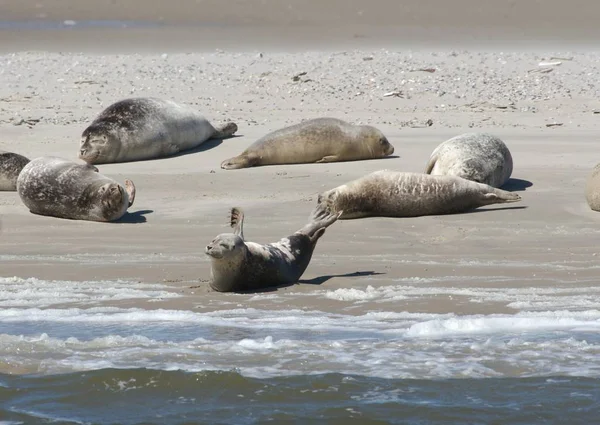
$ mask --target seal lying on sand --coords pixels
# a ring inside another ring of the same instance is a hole
[[[588,204],[591,209],[595,211],[600,211],[600,164],[597,164],[589,176],[586,182],[585,192],[585,196]]]
[[[394,152],[394,148],[388,141],[381,131],[371,126],[361,126],[353,125],[341,120],[332,118],[319,118],[305,121],[299,124],[274,131],[259,139],[238,156],[222,162],[221,169],[235,169],[266,165],[287,164],[336,162],[380,158],[390,155]]]
[[[210,138],[224,138],[233,135],[237,130],[237,124],[230,122],[218,128],[213,127],[199,112],[190,107],[178,104],[172,101],[153,98],[133,98],[119,101],[106,108],[83,132],[79,154],[79,158],[91,164],[99,164],[154,159],[171,155],[197,147]]]
[[[22,169],[30,160],[23,156],[15,153],[0,151],[0,191],[16,191],[17,178]]]
[[[466,133],[447,140],[438,146],[432,153],[425,172],[432,175],[452,175],[496,187],[500,187],[506,183],[511,176],[513,165],[511,153],[503,141],[493,135],[484,133]]]
[[[432,176],[426,174],[380,170],[323,193],[318,198],[318,203],[325,206],[329,213],[343,212],[339,219],[347,219],[382,216],[387,217],[410,217],[456,213],[463,212],[482,206],[499,203],[517,202],[521,200],[520,195],[454,176]]]
[[[244,241],[243,230],[244,213],[236,207],[231,210],[231,226],[235,232],[231,234],[220,234],[206,247],[205,253],[211,257],[211,277],[210,286],[215,290],[221,292],[236,292],[260,289],[297,282],[308,266],[318,240],[325,232],[326,228],[336,221],[340,214],[328,214],[322,207],[318,206],[311,215],[311,222],[292,235],[272,244],[264,245]]]
[[[29,208],[32,213],[70,219],[98,221],[112,221],[121,218],[133,203],[135,195],[135,187],[130,180],[125,180],[125,188],[115,181],[99,173],[97,168],[89,164],[78,164],[58,157],[41,157],[33,160],[22,169],[17,182],[17,190],[22,201]]]

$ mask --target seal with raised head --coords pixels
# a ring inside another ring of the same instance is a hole
[[[432,153],[425,172],[432,175],[453,175],[477,182],[486,184],[498,188],[504,185],[510,178],[513,168],[512,156],[506,144],[496,136],[485,133],[466,133],[447,140],[439,145]]]
[[[135,185],[129,180],[125,180],[125,187],[113,180],[99,173],[97,168],[90,164],[79,164],[57,157],[41,157],[33,160],[24,167],[19,176],[17,183],[17,191],[22,201],[32,213],[69,219],[97,221],[107,222],[117,220],[123,216],[128,208],[133,204],[135,196]]]
[[[600,211],[600,163],[596,165],[587,179],[585,189],[585,194],[586,200],[590,208],[595,211]]]
[[[243,228],[244,213],[240,208],[231,209],[231,225],[234,233],[220,234],[206,247],[205,252],[211,259],[211,273],[210,286],[215,290],[221,292],[238,292],[256,290],[297,282],[308,266],[318,240],[325,232],[326,228],[336,221],[340,214],[329,214],[320,205],[313,210],[309,223],[291,236],[282,239],[278,242],[266,245],[244,241]]]
[[[362,160],[380,158],[390,155],[394,152],[394,148],[381,131],[374,127],[364,125],[360,126],[351,124],[339,119],[331,118],[318,118],[304,121],[298,124],[277,130],[266,135],[255,142],[240,155],[222,162],[221,169],[236,169],[257,166],[283,164],[316,163]]]
[[[19,174],[23,168],[30,160],[23,156],[16,153],[0,151],[0,191],[16,191],[17,177],[18,179]]]
[[[350,219],[368,217],[411,217],[459,213],[487,205],[520,201],[521,197],[517,194],[454,176],[433,176],[428,174],[380,170],[320,194],[318,198],[318,204],[322,204],[329,213],[343,212],[339,219]]]
[[[220,139],[232,136],[237,130],[237,125],[231,121],[216,129],[202,114],[188,106],[178,104],[172,101],[155,98],[130,98],[115,103],[106,108],[83,132],[80,145],[79,158],[91,164],[113,163],[155,159],[168,156],[198,147],[210,138]]]

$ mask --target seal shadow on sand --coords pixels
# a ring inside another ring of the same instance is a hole
[[[244,136],[236,134],[234,135],[222,138],[212,138],[204,142],[198,146],[194,148],[178,152],[174,154],[161,158],[155,158],[158,159],[166,159],[203,152],[214,148],[222,144],[224,140],[232,139]]]
[[[301,279],[296,282],[265,288],[258,289],[254,290],[244,291],[236,291],[236,293],[245,294],[251,294],[273,292],[277,291],[279,289],[291,286],[298,284],[303,284],[320,285],[329,280],[336,277],[352,277],[371,276],[385,274],[380,272],[370,271],[357,271],[357,272],[335,275],[325,275],[317,277],[312,279],[306,280]]]
[[[117,220],[112,221],[109,223],[119,223],[117,224],[123,223],[136,224],[145,223],[147,220],[145,215],[150,214],[154,212],[154,210],[148,210],[140,210],[133,212],[126,212],[122,217]]]
[[[532,187],[533,183],[527,180],[520,179],[510,178],[500,189],[508,191],[525,191],[527,187]]]

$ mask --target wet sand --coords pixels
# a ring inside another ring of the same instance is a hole
[[[136,202],[123,222],[110,224],[63,220],[29,214],[16,193],[0,193],[0,275],[57,280],[127,279],[167,283],[186,297],[143,305],[150,308],[215,308],[224,301],[242,305],[254,296],[220,294],[208,291],[210,265],[203,248],[216,234],[225,232],[229,208],[239,206],[246,210],[246,238],[260,243],[273,242],[304,226],[319,193],[381,168],[422,172],[432,150],[442,141],[467,131],[488,131],[501,137],[511,149],[515,164],[510,189],[520,191],[523,201],[508,208],[493,206],[465,214],[405,219],[377,218],[337,222],[320,241],[301,284],[277,290],[295,294],[280,305],[258,300],[271,308],[296,307],[336,311],[345,301],[311,297],[311,291],[390,286],[520,288],[595,286],[600,216],[588,209],[583,194],[585,180],[597,160],[599,54],[588,50],[598,31],[587,14],[574,7],[524,11],[516,4],[510,13],[487,2],[480,9],[465,0],[484,34],[490,34],[489,44],[460,33],[473,24],[455,9],[441,13],[436,2],[404,3],[413,15],[391,10],[393,3],[375,3],[357,16],[358,0],[338,14],[336,3],[330,1],[320,14],[310,13],[297,2],[287,2],[293,15],[266,2],[222,11],[216,2],[203,2],[201,20],[196,2],[182,2],[181,8],[136,7],[124,2],[116,13],[109,2],[96,2],[93,10],[65,6],[19,7],[0,2],[0,15],[11,20],[137,20],[160,23],[164,26],[122,29],[2,30],[0,80],[0,149],[16,151],[30,157],[52,154],[75,160],[81,132],[102,109],[117,100],[132,96],[159,96],[196,106],[215,124],[231,119],[239,125],[238,137],[218,142],[208,142],[194,153],[152,161],[99,166],[101,172],[119,180],[130,177],[137,185]],[[378,126],[395,147],[394,158],[356,162],[276,166],[227,171],[219,168],[220,161],[238,154],[258,138],[275,129],[322,115]],[[498,313],[514,311],[503,302],[483,304],[466,296],[459,299],[434,292],[430,297],[398,299],[392,305],[365,303],[364,310],[385,308],[413,312]],[[395,38],[411,22],[417,22],[413,43]],[[539,61],[555,57],[563,63],[542,74]],[[556,48],[550,33],[565,36],[559,41],[572,43],[568,51]],[[195,39],[209,29],[214,37]],[[438,30],[444,40],[427,38]],[[339,23],[331,31],[326,17]],[[382,96],[396,90],[404,96]],[[506,36],[493,40],[493,30]],[[527,48],[526,40],[543,47]],[[307,72],[298,82],[292,77]],[[433,126],[421,126],[431,118]]]

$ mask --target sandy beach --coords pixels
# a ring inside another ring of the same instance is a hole
[[[211,293],[206,284],[211,269],[203,248],[217,233],[226,232],[229,207],[238,206],[246,209],[246,238],[265,244],[302,228],[320,192],[379,169],[422,172],[432,150],[442,141],[467,131],[488,131],[504,139],[516,163],[509,189],[521,191],[523,201],[508,208],[488,207],[466,214],[408,219],[373,218],[335,223],[321,240],[301,284],[277,290],[295,293],[282,308],[318,303],[322,309],[338,309],[340,304],[304,298],[303,291],[348,288],[362,290],[424,279],[435,288],[475,285],[501,289],[562,285],[595,286],[600,216],[588,209],[583,194],[585,179],[598,160],[596,147],[600,104],[598,73],[600,56],[586,47],[599,32],[584,9],[554,1],[540,10],[512,2],[510,7],[463,0],[457,8],[441,12],[437,2],[404,2],[401,10],[389,2],[362,9],[356,0],[338,13],[340,2],[331,0],[318,15],[298,1],[286,2],[288,8],[276,7],[274,2],[238,2],[226,11],[216,2],[183,2],[175,9],[152,2],[152,7],[139,8],[139,2],[94,2],[93,9],[65,0],[51,7],[48,2],[0,2],[0,13],[5,21],[55,22],[97,20],[157,22],[164,26],[123,28],[30,29],[2,27],[0,82],[0,148],[33,157],[51,154],[75,160],[81,132],[101,110],[118,99],[134,96],[159,96],[195,106],[216,124],[231,119],[239,125],[238,137],[206,144],[191,154],[152,161],[99,166],[101,172],[122,181],[128,177],[136,183],[139,195],[124,222],[107,224],[64,220],[33,215],[23,206],[16,193],[0,193],[1,234],[0,255],[1,275],[52,280],[130,279],[146,282],[167,282],[186,297],[154,303],[151,307],[204,308],[216,299],[243,303],[253,296]],[[396,148],[393,158],[360,162],[274,166],[228,171],[219,168],[220,161],[238,154],[266,132],[322,115],[378,126]],[[396,310],[468,313],[510,311],[505,302],[451,298],[433,290],[431,297],[393,301]],[[412,43],[394,38],[415,22]],[[283,50],[259,37],[260,32],[289,45]],[[472,32],[460,33],[471,26],[489,37],[473,41]],[[438,43],[423,35],[431,30],[446,34]],[[546,60],[562,62],[545,73],[539,63]],[[459,8],[472,8],[474,15],[462,20]],[[502,44],[492,38],[495,30],[506,36]],[[527,41],[544,45],[524,51]],[[207,30],[219,36],[199,40]],[[573,44],[567,51],[554,48],[568,42]],[[280,38],[280,25],[291,30]],[[248,38],[238,39],[239,31],[247,31]],[[356,28],[370,29],[361,37]],[[130,44],[139,50],[122,52]],[[550,32],[563,37],[554,42]],[[395,90],[401,96],[383,96]],[[170,42],[153,44],[157,38]]]

